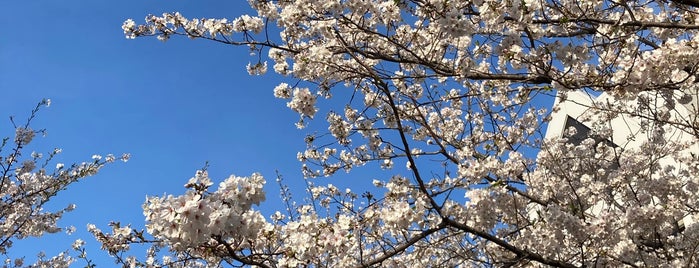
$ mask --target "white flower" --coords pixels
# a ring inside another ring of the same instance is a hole
[[[16,133],[15,140],[14,140],[16,144],[30,144],[33,139],[35,135],[35,132],[30,128],[26,127],[20,127],[16,128]]]
[[[247,72],[251,75],[262,75],[266,73],[267,71],[267,63],[266,61],[262,63],[259,62],[253,65],[252,66],[249,62],[248,65],[246,66]]]
[[[243,15],[232,22],[233,26],[233,30],[237,32],[250,31],[257,33],[261,32],[263,28],[264,24],[261,18],[257,17],[252,17],[248,15]]]
[[[127,19],[122,25],[122,29],[127,39],[135,39],[137,35],[135,33],[136,24],[134,20],[130,19]]]
[[[315,105],[316,101],[316,96],[313,95],[308,88],[295,88],[293,91],[293,96],[291,101],[287,103],[287,107],[288,107],[302,115],[311,118],[315,115],[316,111]]]
[[[282,83],[280,84],[274,88],[274,96],[277,98],[282,98],[286,99],[291,98],[291,87],[286,83]]]
[[[79,250],[85,245],[85,241],[82,240],[82,239],[78,239],[73,242],[72,247],[75,250]]]

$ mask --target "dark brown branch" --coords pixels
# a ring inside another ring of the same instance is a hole
[[[699,8],[699,0],[671,0],[671,2],[678,4],[686,5],[694,7]]]
[[[699,29],[699,25],[687,24],[671,22],[658,22],[636,21],[632,21],[620,23],[616,20],[612,20],[591,18],[565,18],[563,19],[532,20],[532,22],[536,24],[550,24],[573,23],[603,24],[610,25],[616,25],[622,27],[641,27],[641,29],[652,28],[681,29]]]
[[[224,239],[219,236],[214,238],[220,243],[220,244],[224,246],[228,254],[224,257],[230,257],[230,258],[239,262],[246,265],[252,265],[264,268],[270,268],[272,267],[262,262],[255,261],[245,257],[239,256],[231,246],[231,245],[224,240]]]
[[[404,251],[409,247],[413,245],[419,241],[440,230],[447,226],[444,221],[436,227],[422,231],[419,235],[415,236],[410,239],[406,241],[401,245],[390,250],[381,256],[374,259],[368,262],[362,262],[359,267],[371,267],[374,265],[379,264],[384,261]]]
[[[473,228],[467,225],[465,225],[448,218],[443,219],[447,224],[447,225],[455,228],[475,235],[494,243],[515,254],[519,257],[525,259],[534,261],[555,267],[561,267],[572,268],[576,267],[575,265],[568,263],[556,260],[546,258],[536,253],[523,249],[516,247],[497,237],[486,232],[480,231]]]

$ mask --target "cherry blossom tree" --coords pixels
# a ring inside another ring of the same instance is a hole
[[[584,266],[692,266],[699,262],[699,225],[694,223],[699,207],[699,129],[696,74],[699,67],[699,2],[691,1],[372,0],[284,1],[248,0],[257,13],[232,19],[188,18],[178,12],[147,16],[143,25],[129,19],[121,26],[127,38],[154,36],[163,41],[178,36],[215,41],[224,45],[245,46],[256,55],[246,67],[251,75],[263,75],[271,64],[273,71],[289,79],[272,90],[275,97],[288,100],[287,106],[301,116],[297,126],[303,128],[324,116],[329,135],[308,135],[306,150],[298,154],[305,178],[326,176],[376,163],[386,170],[384,179],[374,181],[375,188],[362,194],[328,185],[309,187],[310,202],[291,206],[289,211],[266,217],[254,206],[265,200],[264,179],[260,174],[227,177],[216,186],[205,170],[198,171],[180,196],[149,197],[144,205],[147,229],[138,231],[114,222],[110,233],[90,228],[103,245],[121,264],[136,266],[204,266],[317,267],[388,266],[392,267],[515,266],[579,267]],[[589,112],[580,120],[591,129],[591,136],[575,144],[568,139],[577,131],[571,127],[562,137],[544,138],[544,128],[559,107],[545,107],[543,100],[557,97],[561,103],[573,92],[611,96],[585,105]],[[632,132],[621,138],[616,137],[621,119],[638,121]],[[337,95],[345,106],[323,111],[316,104]],[[130,255],[131,244],[151,244],[144,260]]]
[[[25,256],[18,256],[12,257],[11,250],[14,241],[32,237],[40,237],[46,234],[55,233],[63,231],[70,233],[75,227],[59,227],[57,223],[64,213],[71,211],[75,208],[75,204],[69,204],[63,209],[56,211],[47,211],[44,206],[55,196],[72,184],[84,178],[95,174],[104,166],[115,161],[117,157],[110,155],[103,157],[95,154],[90,161],[68,165],[61,163],[50,166],[53,160],[62,150],[58,148],[54,149],[45,155],[35,151],[27,152],[36,135],[46,134],[45,130],[36,130],[31,128],[31,124],[42,106],[50,106],[50,100],[44,99],[32,110],[30,115],[24,123],[18,124],[12,116],[10,120],[15,131],[14,138],[8,137],[3,138],[0,144],[0,172],[1,176],[0,187],[0,254],[8,257],[4,261],[3,267],[26,267]],[[43,253],[38,253],[38,260],[30,267],[67,267],[77,259],[69,251],[65,251],[56,256],[48,257]],[[84,253],[83,240],[79,239],[71,246],[79,254],[73,254],[91,264]],[[124,161],[128,161],[129,155],[123,155],[120,159]]]

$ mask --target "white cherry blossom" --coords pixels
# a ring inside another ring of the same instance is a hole
[[[179,13],[147,16],[144,25],[128,20],[121,26],[127,38],[155,36],[164,41],[174,36],[213,40],[227,45],[244,46],[256,55],[268,55],[247,68],[252,75],[263,74],[265,59],[273,62],[274,72],[289,79],[272,90],[275,97],[287,99],[287,107],[300,115],[299,128],[324,113],[328,126],[306,138],[306,149],[297,155],[309,184],[308,200],[268,219],[253,207],[263,200],[261,176],[227,180],[215,192],[204,179],[190,182],[185,195],[150,198],[144,206],[148,223],[145,233],[133,230],[125,241],[107,233],[95,232],[109,251],[120,255],[130,243],[153,243],[153,251],[169,249],[170,256],[148,258],[147,265],[206,265],[346,267],[350,266],[443,267],[467,266],[568,267],[595,266],[663,267],[690,266],[697,263],[699,239],[697,220],[699,173],[699,87],[696,81],[699,63],[699,4],[692,1],[493,1],[392,0],[274,1],[249,0],[256,14],[227,19],[190,19]],[[376,173],[375,188],[364,192],[341,191],[331,185],[316,185],[315,177],[332,175],[339,170],[351,171],[362,165],[387,169]],[[560,137],[544,134],[570,105],[586,112],[572,118],[586,128],[559,128]],[[547,106],[556,97],[556,107]]]

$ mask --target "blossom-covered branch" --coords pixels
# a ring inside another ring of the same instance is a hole
[[[293,217],[278,213],[267,219],[251,206],[263,200],[261,175],[224,180],[218,191],[209,191],[212,184],[204,171],[198,172],[184,195],[149,199],[145,206],[148,228],[143,232],[116,228],[113,235],[93,230],[113,255],[127,254],[129,243],[154,242],[147,260],[125,259],[122,263],[171,266],[220,265],[348,267],[373,265],[413,267],[474,265],[495,266],[675,266],[696,264],[699,245],[699,226],[695,224],[699,206],[699,88],[696,80],[699,69],[699,17],[693,1],[478,1],[408,0],[248,1],[258,14],[231,19],[190,19],[177,12],[147,16],[144,25],[128,19],[121,27],[128,38],[154,36],[163,41],[178,35],[247,47],[258,55],[266,54],[275,73],[300,82],[282,83],[272,90],[275,97],[287,100],[287,107],[300,115],[299,129],[325,114],[328,135],[309,135],[306,139],[307,150],[298,153],[304,177],[323,177],[375,163],[387,171],[377,172],[376,188],[361,195],[329,185],[309,187],[310,203],[296,205]],[[250,75],[262,75],[268,70],[268,61],[260,57],[246,66]],[[318,108],[318,104],[337,95],[350,97],[328,112]],[[215,228],[208,226],[218,221],[226,223]],[[546,104],[556,98],[553,110]],[[172,254],[155,254],[165,248]],[[222,208],[228,218],[219,219]]]
[[[24,265],[24,256],[18,256],[14,260],[10,259],[12,246],[14,241],[31,237],[40,237],[46,234],[59,232],[65,229],[58,226],[57,222],[65,213],[75,209],[75,205],[71,204],[57,211],[47,211],[44,207],[51,199],[72,184],[83,178],[94,175],[104,166],[117,160],[112,154],[103,157],[95,154],[90,161],[68,165],[57,163],[54,167],[49,165],[55,156],[61,153],[62,149],[56,148],[45,155],[36,151],[26,152],[37,134],[45,134],[45,130],[33,130],[31,124],[42,106],[50,106],[50,99],[44,99],[34,108],[26,121],[19,125],[12,116],[11,122],[15,129],[15,134],[13,140],[9,137],[3,138],[0,147],[0,194],[0,252],[8,257],[6,264],[13,263],[17,268]],[[42,252],[34,267],[67,267],[76,260],[67,252],[63,252],[57,256],[46,259]],[[77,250],[81,249],[84,242],[81,240],[72,246]],[[124,161],[129,160],[129,155],[125,154],[117,159]],[[64,231],[71,232],[72,228],[68,228]]]

